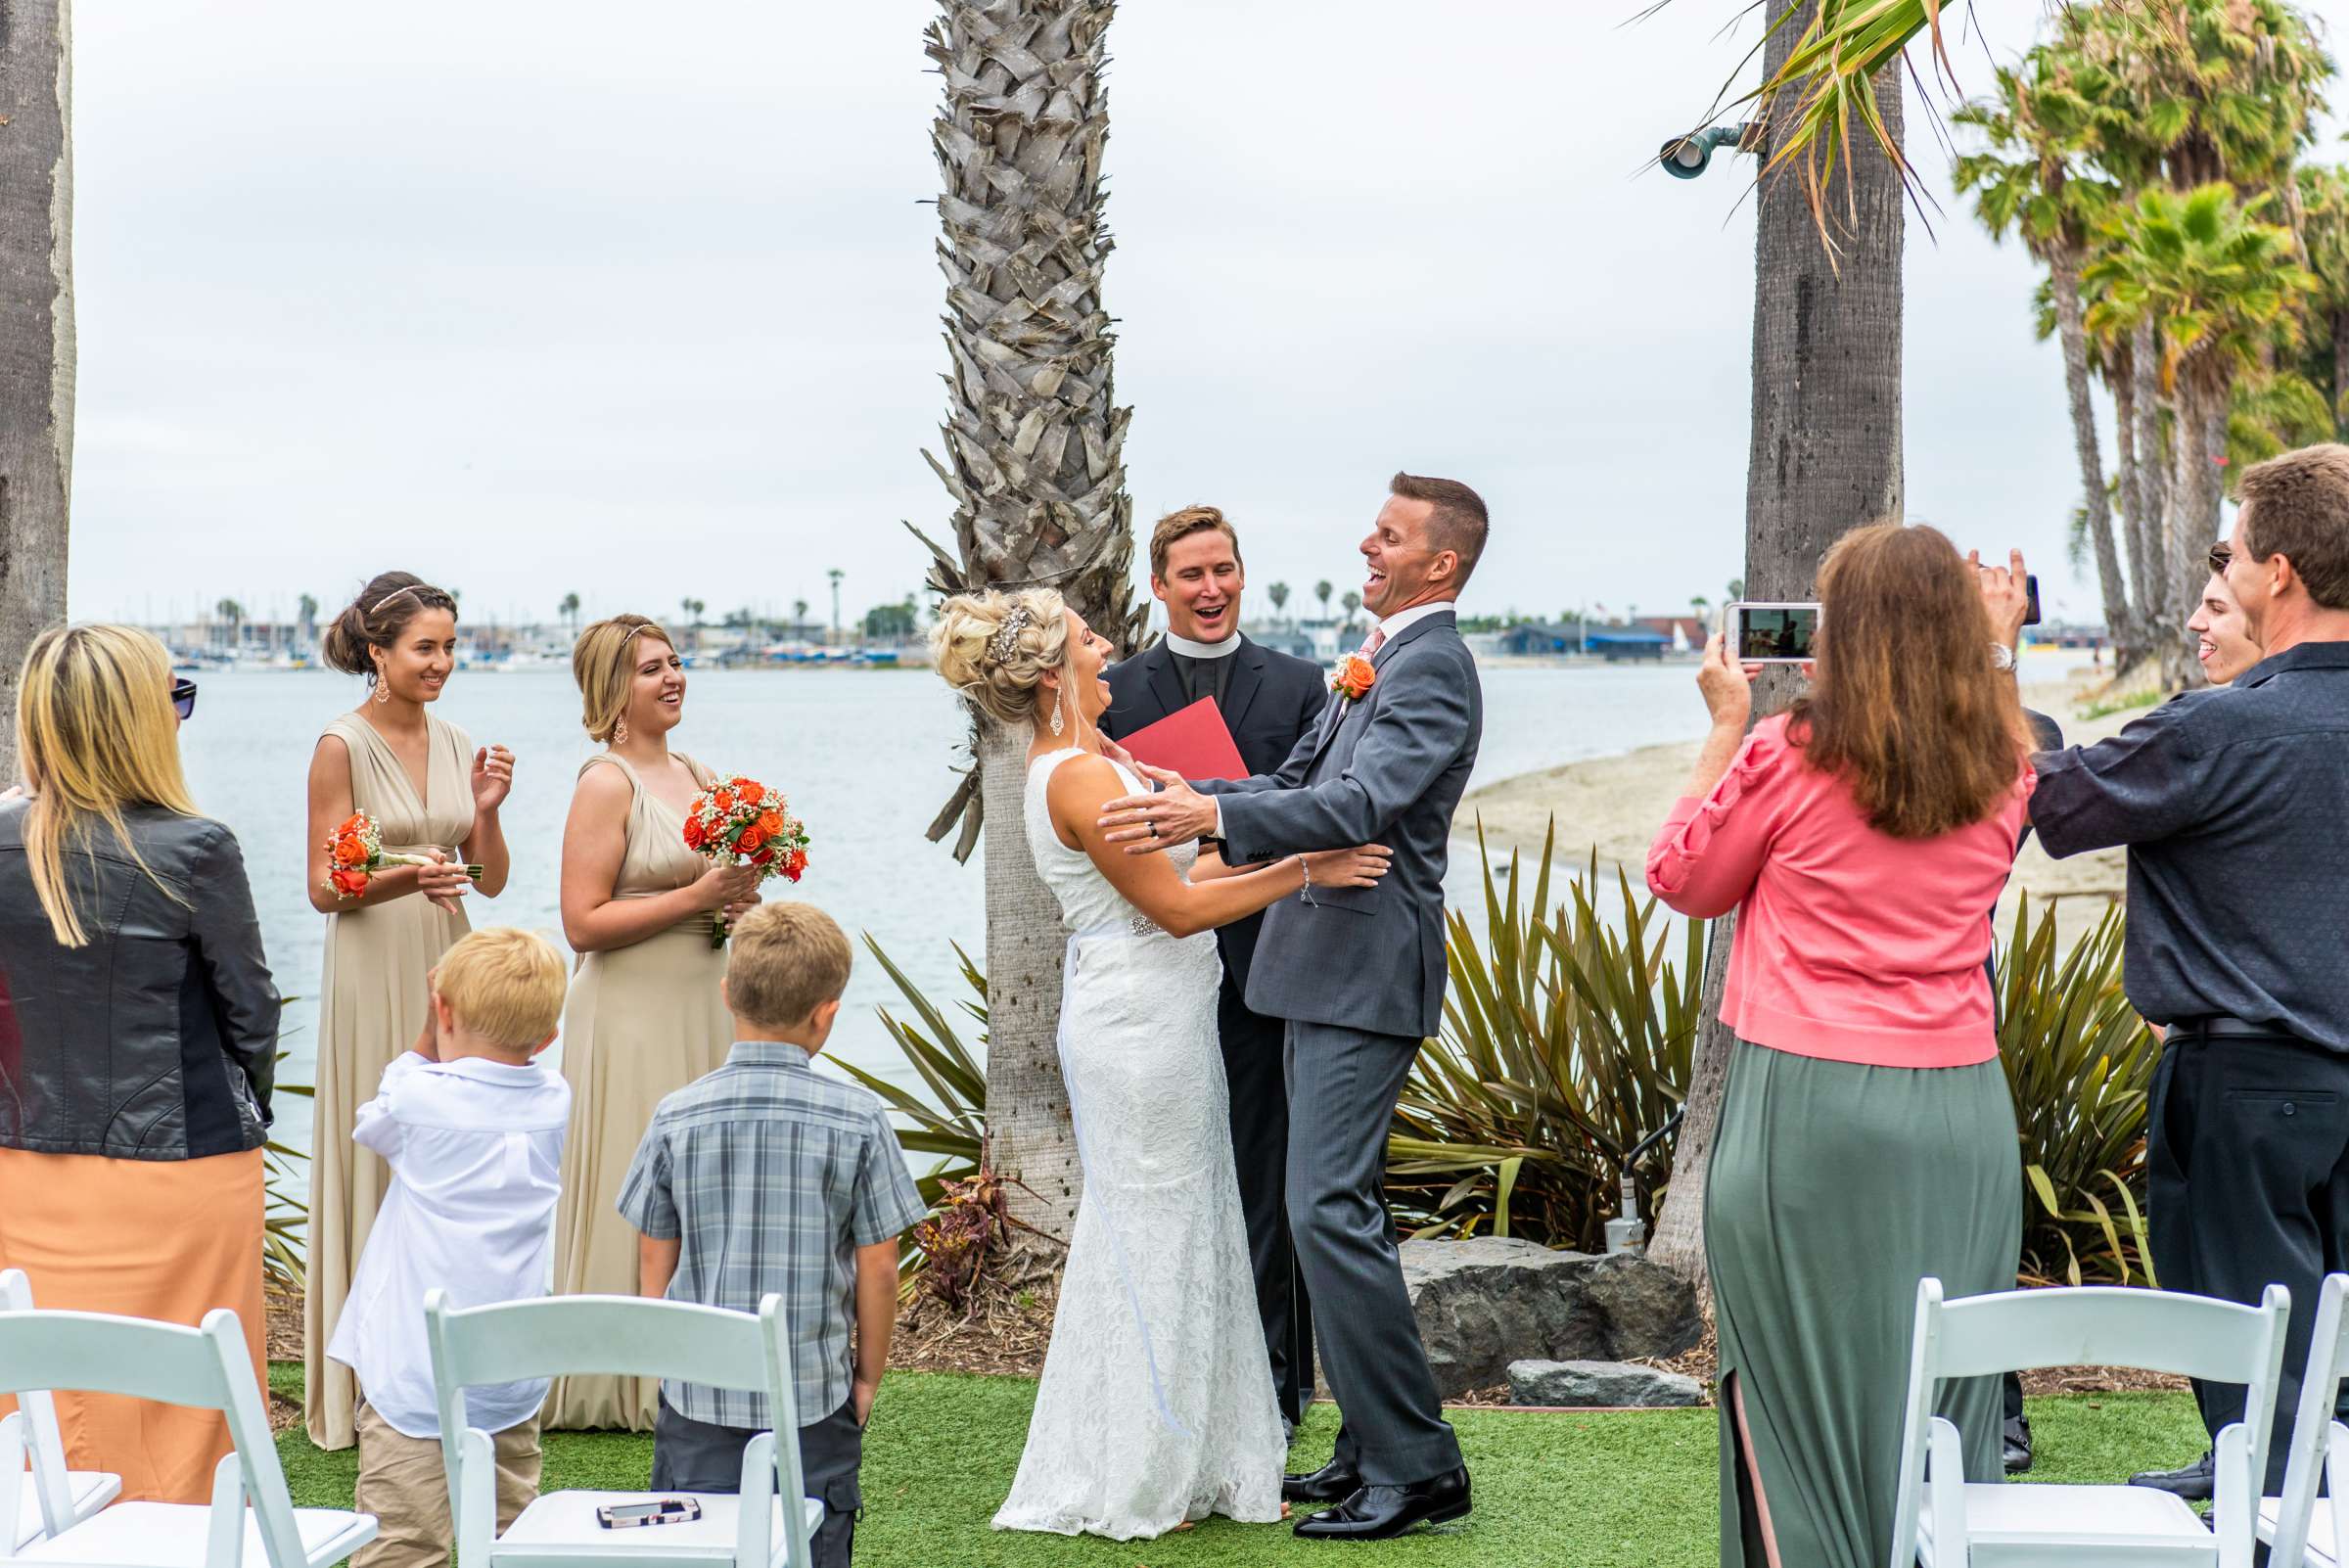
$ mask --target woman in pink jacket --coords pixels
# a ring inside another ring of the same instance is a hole
[[[1713,724],[1693,778],[1650,847],[1647,881],[1660,899],[1694,917],[1738,913],[1721,1018],[1736,1035],[1706,1190],[1706,1232],[1721,1349],[1724,1568],[1881,1568],[1892,1526],[1914,1294],[1920,1275],[1939,1276],[1952,1297],[2013,1287],[2024,1201],[2012,1105],[1998,1058],[1985,958],[2033,780],[2014,679],[1994,668],[1993,633],[1976,571],[1934,530],[1885,524],[1845,535],[1821,564],[1819,657],[1810,693],[1749,732],[1750,679],[1716,637],[1699,677]],[[1989,1378],[1950,1386],[1943,1408],[1963,1433],[1969,1480],[2001,1475],[2000,1388]]]

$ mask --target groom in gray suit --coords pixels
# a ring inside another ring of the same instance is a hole
[[[1381,620],[1358,657],[1369,675],[1343,662],[1322,718],[1273,774],[1192,785],[1162,769],[1142,768],[1161,791],[1108,803],[1101,817],[1111,839],[1143,853],[1196,838],[1220,839],[1235,864],[1377,842],[1393,848],[1392,872],[1374,889],[1312,887],[1267,910],[1245,995],[1250,1009],[1286,1020],[1284,1062],[1292,1117],[1285,1191],[1297,1254],[1316,1314],[1324,1375],[1345,1416],[1331,1463],[1283,1487],[1291,1500],[1332,1504],[1298,1521],[1295,1534],[1310,1539],[1380,1539],[1469,1512],[1469,1480],[1420,1345],[1384,1197],[1385,1147],[1394,1108],[1422,1041],[1440,1030],[1446,972],[1443,891],[1451,819],[1478,752],[1483,708],[1475,665],[1457,630],[1454,604],[1487,541],[1488,512],[1475,491],[1458,482],[1398,474],[1362,552],[1368,567],[1362,604]]]

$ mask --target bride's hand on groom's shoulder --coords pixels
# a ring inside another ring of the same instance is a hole
[[[1324,887],[1375,887],[1391,867],[1392,849],[1383,845],[1366,845],[1344,850],[1311,853],[1301,856],[1313,885]]]
[[[1106,843],[1124,845],[1128,854],[1145,854],[1197,839],[1214,836],[1218,823],[1215,801],[1195,791],[1175,772],[1141,762],[1128,763],[1135,772],[1162,787],[1155,793],[1114,799],[1102,806],[1098,819]]]

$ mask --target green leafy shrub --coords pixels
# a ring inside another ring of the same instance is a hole
[[[1625,1155],[1672,1117],[1685,1090],[1698,1020],[1707,925],[1685,921],[1676,944],[1671,919],[1619,869],[1607,897],[1614,924],[1600,914],[1601,881],[1595,859],[1550,903],[1554,828],[1527,886],[1516,854],[1498,877],[1480,840],[1485,899],[1482,941],[1468,912],[1447,911],[1449,980],[1443,1034],[1422,1051],[1399,1106],[1389,1147],[1388,1195],[1401,1222],[1418,1236],[1497,1234],[1588,1251],[1603,1245],[1603,1223],[1616,1214]],[[1651,1214],[1669,1168],[1668,1145],[1634,1172],[1643,1216]]]
[[[2161,1046],[2122,992],[2123,918],[2118,908],[2059,956],[2053,904],[2043,903],[2035,916],[2026,899],[1998,959],[1997,1027],[2001,1055],[2015,1104],[2026,1187],[2022,1278],[2031,1283],[2157,1283],[2146,1243],[2144,1156],[2147,1099]]]
[[[986,1074],[977,1057],[963,1042],[950,1018],[927,997],[867,933],[862,940],[905,999],[914,1019],[902,1022],[885,1008],[878,1010],[882,1024],[929,1091],[929,1100],[834,1057],[836,1064],[910,1124],[898,1129],[899,1144],[908,1151],[939,1156],[937,1164],[916,1182],[934,1218],[949,1184],[969,1180],[979,1175],[986,1137]],[[983,1051],[987,1041],[987,980],[968,954],[956,945],[961,975],[976,996],[957,1005],[979,1027],[978,1043]]]

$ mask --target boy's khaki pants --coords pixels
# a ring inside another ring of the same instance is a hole
[[[398,1432],[362,1401],[355,1414],[359,1463],[354,1499],[355,1509],[377,1516],[380,1531],[374,1541],[354,1554],[351,1568],[445,1568],[454,1545],[449,1494],[439,1439],[414,1439]],[[538,1494],[542,1458],[536,1415],[495,1435],[497,1529],[502,1533]]]

